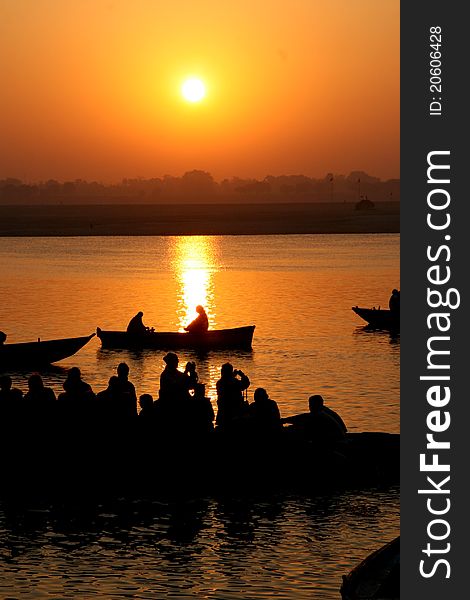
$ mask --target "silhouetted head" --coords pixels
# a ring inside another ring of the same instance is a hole
[[[117,369],[117,373],[118,377],[127,378],[129,374],[129,366],[125,363],[123,362],[118,365]]]
[[[267,391],[263,388],[257,388],[254,393],[254,398],[255,402],[262,402],[268,400],[269,398]]]
[[[399,293],[397,289],[393,289],[392,291],[392,295],[397,295]]]
[[[69,381],[73,381],[75,382],[81,379],[81,372],[79,368],[77,367],[73,367],[71,368],[70,368],[67,374],[67,378]]]
[[[204,306],[198,305],[196,307],[196,312],[199,314],[203,314],[205,311],[203,307]]]
[[[173,367],[177,367],[179,362],[178,356],[174,353],[172,352],[168,352],[163,358],[163,360],[168,366]]]
[[[6,341],[7,337],[7,335],[2,331],[0,331],[0,345],[2,344]]]
[[[38,391],[44,389],[44,384],[41,375],[37,373],[34,373],[29,377],[28,382],[28,387],[30,391]]]
[[[153,403],[153,397],[149,394],[142,394],[139,398],[139,404],[142,410],[143,409],[147,409],[152,407]]]
[[[140,310],[137,314],[138,317],[143,317],[143,312],[141,311]]]
[[[0,389],[3,391],[8,391],[11,389],[12,385],[12,381],[11,377],[7,375],[4,375],[0,377]]]
[[[233,375],[233,365],[230,363],[226,363],[222,365],[221,370],[221,376],[224,377],[228,377],[232,375]]]
[[[324,401],[322,396],[320,395],[311,395],[309,399],[309,408],[310,412],[314,412],[320,410],[324,405]]]
[[[117,376],[111,376],[108,383],[108,388],[112,391],[118,390],[120,388],[120,384],[119,377]]]

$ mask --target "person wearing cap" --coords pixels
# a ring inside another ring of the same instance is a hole
[[[185,331],[192,333],[203,333],[207,332],[209,324],[208,323],[208,318],[206,313],[204,309],[200,304],[195,308],[198,315],[189,325],[185,327]]]

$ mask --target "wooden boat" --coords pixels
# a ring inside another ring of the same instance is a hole
[[[365,308],[361,308],[356,306],[351,309],[365,321],[369,324],[371,328],[378,329],[395,330],[399,330],[400,326],[400,314],[387,309]]]
[[[122,331],[107,331],[97,328],[97,335],[105,349],[148,349],[167,350],[182,349],[205,350],[214,350],[235,348],[251,350],[255,326],[246,326],[231,329],[211,330],[204,333],[176,332],[150,332],[140,335],[135,335]]]
[[[38,341],[22,343],[6,344],[0,346],[0,368],[12,366],[20,367],[27,366],[37,366],[48,365],[69,357],[73,355],[86,345],[95,334],[88,335],[90,336],[41,341],[38,337]]]
[[[343,600],[398,600],[400,596],[400,579],[399,575],[400,565],[400,536],[371,554],[349,573],[348,576],[343,576],[343,581],[341,592]]]

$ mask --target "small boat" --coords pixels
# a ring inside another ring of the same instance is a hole
[[[38,341],[22,343],[4,344],[0,347],[0,368],[14,366],[18,367],[29,366],[39,366],[48,365],[72,356],[88,343],[95,333],[88,336],[71,338],[41,341],[38,337]]]
[[[342,600],[398,600],[400,596],[400,536],[371,554],[350,572],[347,576],[343,576],[343,583],[341,587]]]
[[[231,329],[209,330],[204,333],[178,332],[148,332],[140,335],[130,334],[124,331],[107,331],[97,328],[97,335],[100,340],[104,349],[151,349],[164,350],[185,349],[202,350],[206,351],[210,350],[229,349],[233,348],[251,350],[255,326],[246,326]]]
[[[377,329],[396,330],[400,329],[400,312],[393,312],[387,309],[373,308],[361,308],[356,306],[351,309],[360,317],[369,324],[371,328]]]

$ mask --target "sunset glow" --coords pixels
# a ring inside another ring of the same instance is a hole
[[[190,78],[185,81],[182,86],[182,94],[184,98],[188,101],[193,103],[198,102],[203,99],[206,93],[205,87],[203,82],[199,79],[195,78]]]
[[[205,236],[196,236],[192,237],[181,237],[177,239],[176,256],[176,267],[179,285],[178,300],[179,330],[183,331],[185,326],[197,316],[195,309],[197,305],[203,305],[211,322],[214,316],[214,302],[213,275],[215,268],[213,252],[213,240]]]
[[[210,172],[217,181],[233,176],[263,178],[268,175],[299,174],[323,178],[327,172],[347,174],[359,168],[381,179],[399,177],[399,3],[370,0],[320,2],[309,0],[281,4],[275,12],[267,0],[222,3],[211,0],[175,4],[143,0],[111,2],[41,0],[37,2],[2,2],[0,67],[2,74],[0,177],[14,177],[27,181],[80,179],[115,182],[125,177],[161,177],[166,174],[178,176],[195,168]],[[190,76],[198,79],[206,86],[206,95],[198,101],[201,91],[182,96],[182,85]]]

